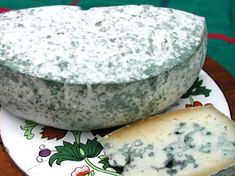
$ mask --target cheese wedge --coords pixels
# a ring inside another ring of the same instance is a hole
[[[109,158],[111,166],[124,166],[123,176],[129,176],[207,176],[222,170],[219,174],[227,173],[226,176],[233,173],[234,175],[234,166],[228,169],[224,169],[235,163],[235,124],[227,117],[212,106],[204,106],[206,107],[193,108],[167,113],[144,120],[124,127],[110,134],[99,140],[104,147],[104,152]]]

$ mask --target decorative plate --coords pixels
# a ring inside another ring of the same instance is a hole
[[[101,144],[97,142],[96,137],[105,135],[112,130],[96,130],[89,132],[69,131],[61,130],[37,124],[31,121],[21,119],[2,109],[0,113],[0,127],[2,140],[10,156],[17,165],[29,176],[42,176],[46,175],[67,176],[121,176],[122,169],[111,167],[107,158],[103,154]],[[177,103],[167,110],[168,111],[190,107],[212,104],[218,109],[230,118],[230,111],[226,100],[222,92],[213,80],[203,71],[201,71],[199,77],[188,91]]]

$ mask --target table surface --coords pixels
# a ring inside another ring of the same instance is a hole
[[[231,110],[232,118],[235,122],[235,78],[217,63],[213,60],[211,58],[207,57],[204,65],[203,68],[216,82],[222,90],[227,100]],[[13,162],[8,155],[2,143],[1,138],[0,140],[0,173],[9,176],[23,176],[24,174],[20,170]]]

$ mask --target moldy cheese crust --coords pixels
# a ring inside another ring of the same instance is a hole
[[[121,6],[92,8],[88,10],[82,10],[78,7],[68,6],[54,6],[26,9],[8,12],[0,15],[0,102],[5,109],[18,116],[50,126],[72,130],[87,130],[111,127],[125,124],[151,116],[164,110],[180,98],[194,82],[198,75],[204,62],[207,46],[207,32],[204,18],[181,11],[144,5],[139,6],[131,5],[129,6]]]

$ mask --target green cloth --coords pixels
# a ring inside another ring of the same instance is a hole
[[[173,8],[191,12],[198,15],[206,17],[208,30],[208,34],[222,34],[226,36],[231,38],[235,38],[235,1],[233,0],[195,0],[115,0],[79,0],[81,1],[77,4],[84,9],[88,9],[92,7],[103,6],[121,5],[132,4],[151,4],[155,6],[160,6]],[[229,44],[227,41],[219,39],[209,38],[208,45],[208,55],[214,59],[219,63],[226,69],[235,76],[235,41]],[[60,4],[70,4],[73,0],[0,0],[0,7],[3,7],[13,9],[19,9],[31,7],[51,5]]]

